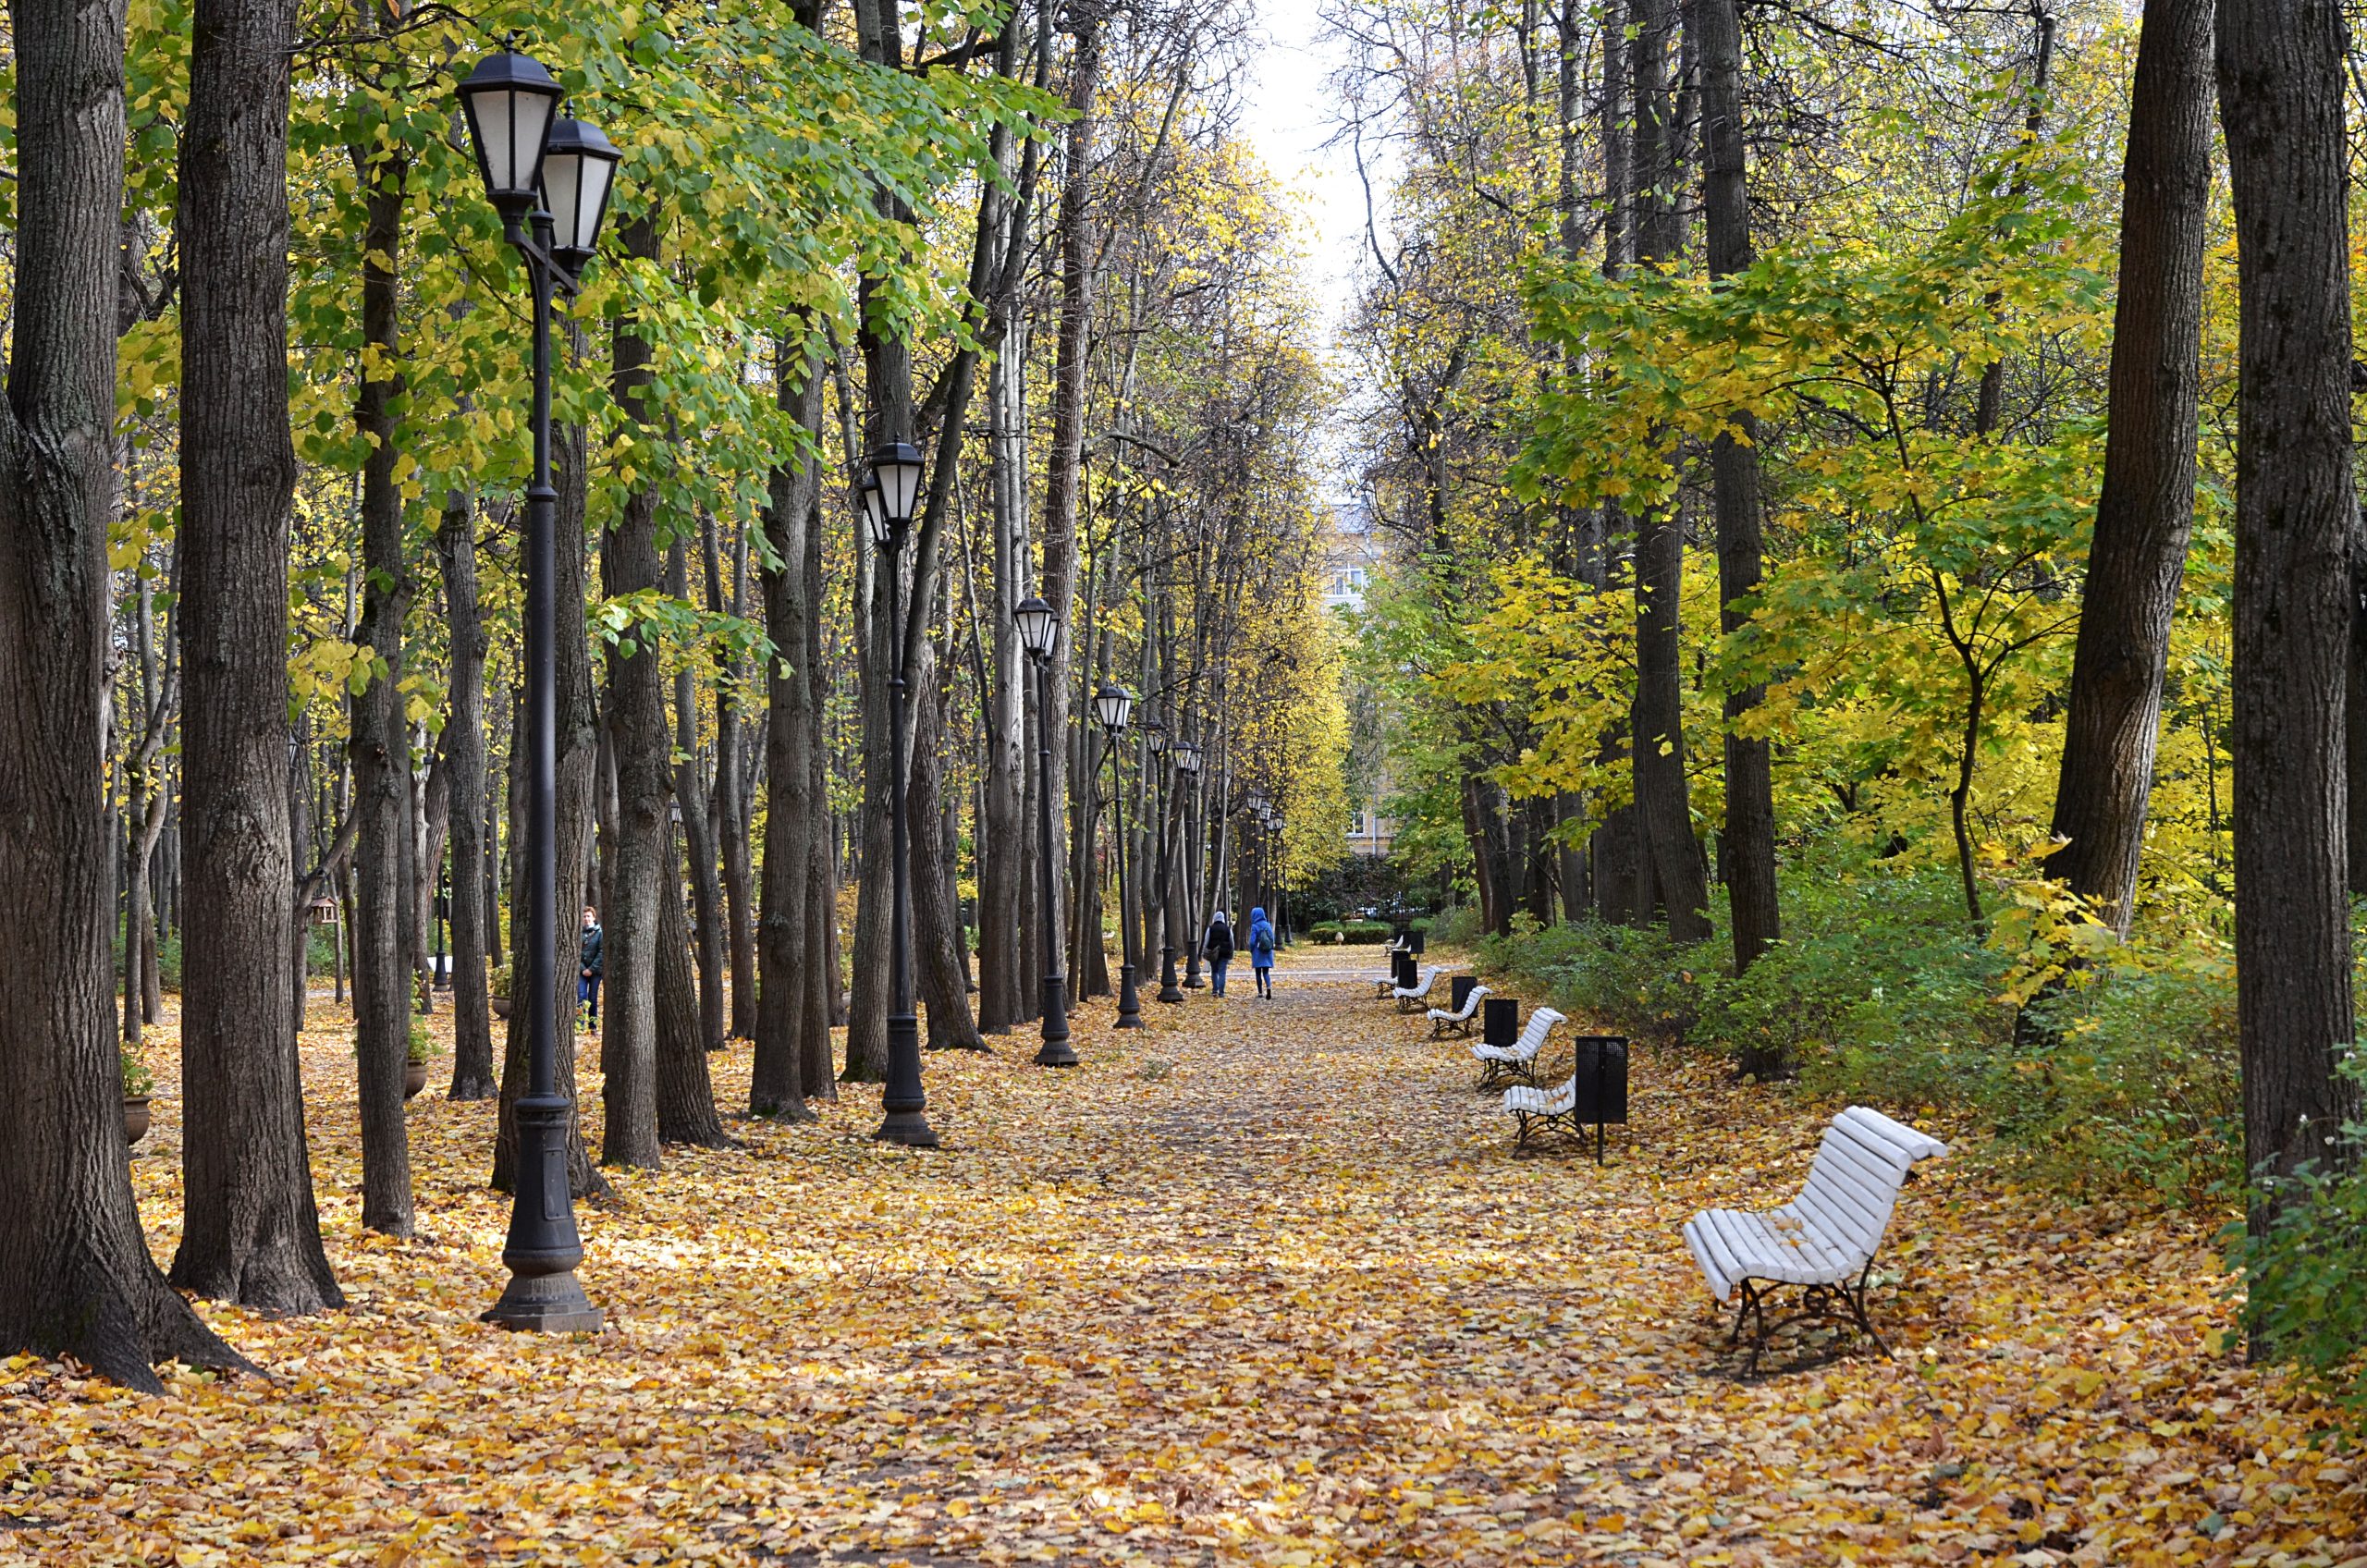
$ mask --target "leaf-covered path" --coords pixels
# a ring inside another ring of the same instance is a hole
[[[877,1090],[855,1089],[815,1128],[732,1123],[747,1152],[669,1152],[663,1172],[621,1176],[622,1207],[585,1214],[586,1286],[611,1323],[598,1337],[521,1339],[473,1321],[498,1292],[504,1202],[482,1189],[492,1109],[422,1095],[410,1110],[423,1238],[397,1243],[360,1232],[350,1047],[342,1026],[307,1035],[315,1166],[331,1254],[356,1304],[348,1313],[283,1323],[215,1307],[207,1315],[272,1376],[221,1381],[182,1372],[152,1402],[31,1360],[0,1361],[0,1562],[2367,1562],[2367,1495],[2346,1457],[2310,1447],[2311,1412],[2208,1343],[2230,1314],[2206,1262],[2212,1224],[2051,1209],[1958,1159],[1907,1189],[1875,1312],[1898,1355],[1795,1341],[1802,1369],[1741,1381],[1675,1227],[1703,1202],[1754,1202],[1797,1182],[1826,1107],[1723,1080],[1681,1056],[1637,1055],[1635,1126],[1600,1170],[1564,1150],[1518,1159],[1460,1044],[1435,1045],[1362,986],[1291,985],[1273,1002],[1199,994],[1130,1037],[1080,1019],[1081,1071],[1044,1073],[1016,1036],[991,1057],[931,1057],[932,1113],[949,1147],[923,1156],[873,1145]],[[169,1259],[178,1211],[178,1096],[168,1075],[134,1167],[155,1251]],[[723,1104],[744,1094],[745,1046],[718,1066]]]

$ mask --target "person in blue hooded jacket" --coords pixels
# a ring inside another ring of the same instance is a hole
[[[1271,978],[1276,943],[1275,929],[1260,905],[1251,911],[1247,937],[1247,947],[1251,961],[1258,997],[1269,998],[1272,996]]]

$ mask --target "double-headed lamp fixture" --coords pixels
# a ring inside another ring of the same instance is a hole
[[[1131,693],[1111,682],[1104,681],[1092,701],[1097,720],[1107,735],[1113,739],[1124,733],[1129,724],[1133,702]]]
[[[1023,648],[1031,656],[1043,658],[1050,656],[1058,636],[1059,622],[1056,611],[1039,596],[1032,595],[1014,609],[1013,618]]]

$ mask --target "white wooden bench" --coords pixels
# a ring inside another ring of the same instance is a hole
[[[1551,1029],[1564,1017],[1551,1008],[1539,1008],[1533,1012],[1520,1035],[1511,1047],[1498,1047],[1483,1041],[1471,1047],[1474,1057],[1481,1062],[1482,1072],[1477,1087],[1483,1090],[1508,1081],[1533,1084],[1534,1064]]]
[[[1764,1301],[1778,1285],[1799,1285],[1805,1292],[1804,1310],[1784,1323],[1811,1316],[1844,1316],[1889,1354],[1867,1315],[1866,1300],[1874,1257],[1888,1225],[1901,1186],[1919,1160],[1946,1155],[1946,1145],[1870,1109],[1852,1106],[1831,1121],[1805,1186],[1794,1202],[1769,1212],[1707,1209],[1686,1222],[1682,1234],[1720,1303],[1742,1296],[1730,1344],[1755,1316],[1759,1328],[1748,1363],[1753,1372],[1769,1335]]]
[[[1409,1011],[1415,1007],[1423,1004],[1441,970],[1440,966],[1430,965],[1418,970],[1415,985],[1408,986],[1393,986],[1392,992],[1401,1012]]]
[[[1596,1158],[1599,1164],[1603,1159],[1603,1129],[1606,1121],[1623,1123],[1626,1121],[1627,1039],[1623,1035],[1579,1035],[1575,1039],[1573,1072],[1568,1078],[1550,1089],[1532,1081],[1505,1090],[1502,1109],[1517,1121],[1515,1153],[1525,1151],[1533,1136],[1558,1128],[1584,1145],[1586,1125],[1591,1121],[1596,1130]],[[1588,1076],[1587,1104],[1580,1105],[1580,1074]]]
[[[1490,986],[1475,984],[1469,990],[1462,1006],[1453,1010],[1432,1007],[1427,1015],[1431,1026],[1431,1039],[1443,1039],[1450,1034],[1466,1036],[1478,1013],[1481,1002],[1490,995]]]

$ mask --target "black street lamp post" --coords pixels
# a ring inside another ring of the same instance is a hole
[[[1155,716],[1145,723],[1146,737],[1158,771],[1156,776],[1159,797],[1157,873],[1162,959],[1160,986],[1155,999],[1163,1004],[1181,1004],[1184,999],[1177,982],[1171,858],[1172,776],[1169,763],[1170,737],[1165,726]]]
[[[1253,872],[1250,903],[1261,907],[1266,905],[1268,838],[1266,831],[1269,804],[1262,788],[1252,786],[1246,795],[1248,825],[1255,832],[1250,859]]]
[[[1197,905],[1201,859],[1194,834],[1202,756],[1200,745],[1187,741],[1175,745],[1175,764],[1181,781],[1184,798],[1178,828],[1179,854],[1184,869],[1185,895],[1183,912],[1185,924],[1182,951],[1185,959],[1184,989],[1201,989],[1200,962],[1205,933]]]
[[[590,1304],[573,1272],[583,1255],[571,1207],[567,1150],[574,1108],[557,1086],[556,510],[550,462],[551,312],[555,293],[575,294],[578,277],[595,252],[619,153],[595,127],[555,116],[562,91],[541,64],[509,49],[480,62],[458,91],[488,197],[502,219],[505,238],[525,260],[533,305],[532,478],[526,491],[526,816],[525,1002],[530,1069],[528,1089],[513,1106],[517,1144],[512,1210],[503,1257],[512,1277],[485,1320],[518,1329],[564,1332],[598,1329],[604,1315]]]
[[[872,451],[857,495],[889,590],[888,642],[890,707],[891,927],[891,1000],[887,1023],[889,1077],[883,1096],[883,1121],[874,1138],[911,1147],[936,1148],[939,1141],[926,1116],[910,937],[910,860],[906,802],[907,682],[905,677],[901,556],[918,497],[924,465],[921,453],[909,443],[892,442]]]
[[[1024,648],[1035,667],[1039,748],[1038,824],[1041,852],[1041,897],[1045,962],[1041,998],[1041,1046],[1034,1060],[1039,1065],[1061,1068],[1078,1066],[1078,1059],[1070,1044],[1065,977],[1061,968],[1061,941],[1055,890],[1053,814],[1049,795],[1053,714],[1050,700],[1050,664],[1060,628],[1056,611],[1038,596],[1032,596],[1014,609],[1014,620]]]
[[[1270,823],[1273,847],[1274,871],[1272,888],[1274,906],[1273,922],[1276,925],[1278,949],[1291,946],[1291,933],[1286,904],[1287,886],[1283,874],[1286,857],[1285,822],[1282,814],[1278,810],[1271,815]]]
[[[1115,825],[1115,854],[1122,942],[1121,984],[1116,1028],[1144,1028],[1137,994],[1134,925],[1127,900],[1127,842],[1124,812],[1121,743],[1127,729],[1132,705],[1132,695],[1113,683],[1104,682],[1093,700],[1097,717],[1105,734],[1110,763]]]

